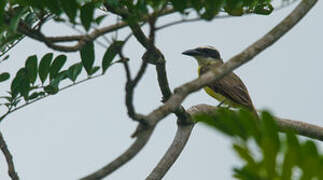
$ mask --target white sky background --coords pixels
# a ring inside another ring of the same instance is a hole
[[[18,175],[24,180],[67,180],[80,178],[107,164],[127,148],[134,141],[129,137],[137,125],[127,117],[126,108],[124,104],[124,91],[125,75],[122,64],[112,66],[104,77],[90,81],[24,108],[12,114],[1,123],[1,130],[13,155]],[[320,0],[316,5],[300,23],[275,44],[236,71],[240,76],[248,88],[255,106],[259,109],[267,109],[278,116],[307,122],[323,126],[323,122],[321,118],[323,93],[322,77],[323,57],[322,53],[323,31],[322,19],[323,15],[323,4]],[[276,12],[269,16],[254,15],[207,22],[188,23],[172,27],[158,32],[157,45],[162,51],[166,57],[169,82],[172,89],[197,77],[196,69],[197,65],[192,58],[181,55],[182,51],[201,45],[212,45],[218,48],[225,61],[261,37],[288,14],[296,5]],[[168,180],[179,179],[232,179],[232,167],[241,165],[231,148],[230,140],[218,132],[197,124],[189,141],[180,157],[164,178]],[[152,170],[169,146],[176,131],[176,117],[172,115],[159,124],[150,140],[142,152],[134,159],[107,178],[115,180],[136,179],[144,179]],[[135,103],[137,112],[146,114],[160,105],[161,96],[153,66],[149,66],[148,70],[139,85],[135,90]],[[32,54],[37,54],[39,58],[48,52],[53,52],[42,44],[33,40],[25,39],[9,53],[11,58],[0,66],[1,72],[8,71],[13,75],[24,63],[25,59]],[[144,51],[133,37],[125,49],[125,54],[131,58],[130,64],[134,75],[141,62],[140,58]],[[217,105],[215,100],[206,95],[202,90],[189,96],[183,104],[185,108],[201,103]],[[51,23],[45,27],[46,33],[51,35],[75,32],[65,26],[59,26]],[[7,173],[7,165],[1,153],[0,158],[0,180],[9,179]],[[104,49],[96,45],[96,64],[100,64]],[[68,64],[79,61],[79,54],[68,54]],[[9,82],[0,84],[0,93],[8,90]],[[170,17],[160,22],[166,22],[173,19]]]

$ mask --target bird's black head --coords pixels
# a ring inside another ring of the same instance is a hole
[[[211,46],[206,46],[204,47],[200,47],[193,49],[188,50],[183,52],[182,54],[194,57],[196,58],[197,57],[202,57],[206,58],[208,57],[216,59],[221,59],[219,51],[215,48]]]

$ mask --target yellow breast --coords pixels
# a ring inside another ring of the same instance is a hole
[[[231,106],[229,107],[233,107],[235,108],[240,107],[240,105],[234,102],[229,99],[228,99],[224,96],[218,93],[217,93],[210,88],[208,87],[204,87],[204,90],[207,94],[216,99],[220,102],[224,101],[224,104]],[[200,65],[198,68],[198,75],[200,70]]]

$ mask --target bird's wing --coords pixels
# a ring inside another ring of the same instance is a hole
[[[230,73],[221,79],[213,83],[208,85],[211,89],[227,98],[236,103],[251,109],[253,109],[253,107],[251,99],[248,93],[248,91],[246,87],[243,83],[238,76],[233,73]]]
[[[217,93],[218,93],[229,99],[234,102],[252,110],[254,109],[251,99],[248,93],[248,91],[246,87],[239,77],[235,74],[234,73],[230,73],[221,79],[208,85],[209,89],[210,88]],[[213,66],[211,65],[209,66],[205,66],[200,68],[200,72],[199,74],[201,75],[208,71]]]

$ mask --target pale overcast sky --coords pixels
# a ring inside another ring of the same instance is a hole
[[[85,83],[36,103],[10,115],[1,124],[1,130],[13,155],[17,171],[22,180],[66,180],[77,179],[94,171],[111,161],[127,148],[134,141],[129,136],[134,131],[136,124],[127,115],[124,103],[124,91],[125,75],[122,65],[115,65],[110,68],[105,76]],[[322,110],[323,90],[322,80],[323,74],[322,36],[323,28],[322,20],[323,14],[323,2],[319,1],[304,19],[274,45],[266,50],[249,63],[236,70],[248,88],[256,108],[270,110],[274,115],[307,122],[323,126],[321,115]],[[174,26],[158,33],[157,45],[163,52],[167,60],[167,67],[170,84],[172,89],[197,77],[196,69],[197,65],[192,58],[180,54],[185,50],[202,45],[211,45],[217,47],[225,61],[261,37],[288,14],[297,4],[276,12],[269,16],[254,15],[206,22],[199,22]],[[182,179],[232,179],[232,167],[242,165],[231,149],[230,140],[221,134],[203,126],[197,124],[185,149],[177,161],[163,179],[169,180]],[[144,179],[158,162],[170,144],[176,132],[176,117],[172,115],[159,124],[149,142],[142,152],[131,161],[106,179],[120,180],[133,179]],[[161,97],[153,66],[150,67],[135,91],[135,103],[137,111],[144,114],[148,113],[159,105]],[[25,39],[9,53],[12,58],[1,65],[1,71],[8,71],[13,74],[22,66],[28,55],[35,54],[39,57],[48,52],[54,52],[42,44],[33,40]],[[125,54],[131,58],[132,71],[136,72],[141,62],[140,57],[144,51],[134,38],[125,48]],[[183,104],[185,108],[201,103],[216,105],[216,101],[208,96],[202,90],[189,96]],[[65,34],[73,31],[65,26],[59,26],[51,23],[45,27],[46,34]],[[1,153],[0,158],[0,180],[8,180],[7,165]],[[67,54],[69,64],[79,61],[79,54]],[[104,48],[97,46],[96,63],[100,64]],[[0,88],[1,92],[8,90],[8,83],[1,83]],[[173,19],[170,17],[160,21],[160,24]]]

